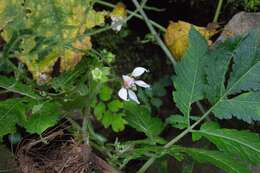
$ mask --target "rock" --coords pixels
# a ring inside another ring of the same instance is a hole
[[[220,37],[216,40],[221,41],[230,36],[239,35],[244,34],[255,28],[260,26],[260,12],[254,13],[242,12],[238,12],[240,13],[235,14],[232,18],[224,28],[224,30],[220,36]]]

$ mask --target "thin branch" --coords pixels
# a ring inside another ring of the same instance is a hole
[[[155,37],[155,38],[159,45],[163,50],[165,53],[167,57],[175,67],[176,63],[177,65],[176,61],[171,53],[162,40],[159,36],[151,23],[151,22],[145,13],[143,9],[140,9],[140,12],[144,19],[150,31]],[[132,0],[132,1],[138,10],[140,8],[140,4],[136,1],[138,0]]]
[[[221,10],[223,2],[223,0],[219,0],[218,3],[218,4],[214,17],[213,22],[216,23],[218,22],[218,20]]]
[[[95,2],[101,5],[108,6],[106,7],[114,8],[115,6],[114,4],[107,2],[106,2],[102,0],[98,0]],[[149,20],[153,26],[154,26],[160,30],[160,31],[165,32],[166,32],[166,29],[164,27],[157,23],[151,20]],[[136,13],[129,10],[128,9],[128,13],[132,15],[137,18],[144,20],[143,16],[140,15]]]

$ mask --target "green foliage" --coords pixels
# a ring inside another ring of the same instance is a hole
[[[99,98],[103,101],[107,101],[111,99],[112,93],[113,92],[111,88],[105,85],[100,89]]]
[[[166,123],[171,125],[172,127],[180,129],[184,129],[188,127],[187,119],[184,116],[180,115],[171,115],[166,119]],[[190,116],[190,120],[196,120],[194,121],[198,120],[198,117],[194,116]]]
[[[253,120],[259,120],[259,93],[257,92],[260,88],[260,75],[259,57],[260,43],[260,36],[258,30],[252,31],[238,42],[232,41],[218,45],[207,51],[207,48],[200,49],[200,46],[198,47],[192,46],[195,45],[205,45],[205,41],[193,28],[190,33],[190,44],[186,54],[182,61],[176,66],[176,78],[174,79],[174,83],[176,90],[174,93],[174,98],[178,107],[184,114],[184,116],[189,116],[191,104],[195,101],[205,98],[209,100],[213,105],[212,110],[215,114],[216,117],[223,119],[230,119],[232,116],[250,123]],[[228,79],[226,78],[231,60],[235,63],[232,64],[232,71]],[[233,95],[236,94],[237,96],[233,98],[227,97]],[[227,86],[224,85],[227,80]]]
[[[192,132],[194,133],[194,134],[202,136],[208,139],[208,140],[216,145],[218,149],[224,152],[234,156],[245,162],[248,161],[256,165],[260,163],[260,138],[258,134],[252,132],[246,131],[242,131],[231,129],[223,129],[215,125],[206,124],[202,126],[200,130]]]
[[[105,85],[103,85],[99,91],[98,93],[98,97],[100,100],[93,106],[95,117],[103,124],[105,128],[109,128],[107,127],[111,126],[113,131],[116,132],[123,131],[125,128],[125,124],[127,123],[125,119],[125,115],[122,109],[123,109],[123,103],[117,99],[112,99],[113,91],[109,86]]]
[[[44,102],[42,103],[33,105],[32,110],[32,112],[29,118],[26,119],[22,124],[26,129],[27,131],[31,133],[35,133],[40,134],[50,127],[54,126],[57,122],[61,114],[59,109],[60,107],[60,105],[58,103],[54,102]]]
[[[203,72],[203,62],[208,48],[206,40],[197,32],[192,27],[190,34],[189,48],[185,54],[182,61],[178,63],[175,70],[176,72],[176,76],[173,81],[176,91],[173,92],[174,99],[179,109],[181,110],[185,117],[189,119],[189,115],[191,110],[191,104],[196,101],[201,100],[203,97],[204,85],[205,87]]]
[[[16,80],[15,78],[11,77],[0,76],[0,87],[3,88],[8,91],[20,94],[24,96],[31,97],[29,98],[36,99],[40,99],[40,97],[31,87]]]
[[[260,120],[260,93],[258,92],[249,92],[247,93],[241,94],[231,99],[225,99],[219,102],[215,109],[213,111],[216,116],[217,117],[221,119],[231,119],[233,115],[234,116],[239,119],[240,119],[249,123],[252,123],[253,120],[258,121]]]
[[[25,110],[25,109],[20,99],[9,99],[9,100],[3,101],[0,102],[0,123],[1,127],[0,132],[0,138],[7,134],[16,132],[16,124],[25,120],[26,119]]]
[[[174,99],[178,107],[184,116],[176,115],[171,116],[165,121],[176,128],[188,128],[187,132],[185,131],[180,135],[187,134],[190,129],[193,133],[193,140],[199,140],[203,137],[207,138],[210,142],[214,143],[219,151],[212,151],[196,149],[183,149],[183,152],[200,162],[209,162],[231,173],[236,172],[240,173],[249,172],[247,166],[249,162],[252,164],[259,164],[260,139],[257,134],[247,131],[242,131],[227,129],[222,129],[215,123],[206,124],[202,126],[200,130],[191,130],[196,126],[189,126],[190,119],[192,121],[191,110],[192,103],[199,100],[208,99],[212,106],[200,119],[195,117],[195,121],[200,122],[212,111],[216,117],[222,119],[230,119],[234,117],[249,123],[260,120],[259,102],[260,78],[260,55],[260,34],[258,28],[244,36],[237,39],[230,39],[216,45],[208,49],[204,40],[197,31],[191,28],[189,40],[189,47],[183,59],[176,67],[176,76],[172,79],[176,90],[173,93]],[[187,117],[189,118],[187,124]]]
[[[169,76],[163,76],[159,81],[155,82],[153,82],[153,84],[151,87],[151,88],[145,90],[141,89],[138,90],[138,94],[137,94],[141,101],[145,103],[145,105],[149,106],[150,107],[154,106],[156,109],[160,109],[163,103],[161,99],[161,97],[165,96],[167,93],[167,87],[170,85],[171,81]]]
[[[147,136],[151,138],[156,137],[161,133],[164,127],[164,126],[162,122],[159,118],[151,116],[151,112],[147,108],[143,106],[139,106],[136,104],[132,102],[129,102],[125,104],[126,116],[125,118],[129,125],[137,130],[137,131],[145,133]]]
[[[2,137],[7,134],[14,133],[16,132],[16,125],[19,125],[25,128],[28,132],[32,133],[36,133],[40,134],[48,128],[55,125],[56,124],[58,119],[61,115],[61,111],[59,109],[60,106],[57,103],[53,102],[38,102],[33,100],[29,100],[21,98],[16,98],[14,99],[9,99],[0,102],[1,112],[1,120],[0,122],[1,126],[0,137]]]
[[[248,170],[247,165],[243,164],[243,163],[232,156],[228,154],[223,152],[207,150],[191,148],[183,148],[182,151],[183,152],[190,156],[195,160],[202,163],[210,163],[230,173],[250,173],[249,168]]]

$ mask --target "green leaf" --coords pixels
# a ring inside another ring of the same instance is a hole
[[[121,101],[117,100],[114,100],[108,103],[108,109],[112,112],[117,112],[123,107],[123,103]]]
[[[240,157],[242,161],[249,161],[254,164],[259,164],[260,162],[260,139],[258,134],[247,131],[242,131],[227,129],[222,129],[218,128],[214,127],[216,128],[204,128],[200,130],[192,132],[194,133],[202,136],[206,138],[217,146],[218,149],[226,153],[228,153],[234,155],[238,158]]]
[[[187,120],[184,116],[176,114],[172,115],[171,115],[166,119],[166,123],[170,124],[172,127],[180,129],[183,129],[188,127]],[[194,120],[194,121],[198,120],[198,117],[194,116],[190,116],[190,120]]]
[[[103,102],[99,102],[95,107],[94,109],[94,113],[97,119],[97,120],[101,120],[103,117],[104,112],[105,114],[106,108],[106,107],[104,103]]]
[[[151,112],[146,107],[138,105],[132,102],[127,102],[125,105],[126,115],[125,119],[127,120],[128,124],[129,125],[137,130],[137,131],[145,133],[148,137],[153,137],[159,135],[164,128],[163,122],[159,118],[151,116]]]
[[[175,70],[176,72],[176,76],[173,81],[176,91],[173,92],[174,99],[178,107],[185,116],[188,117],[190,113],[192,103],[199,100],[203,98],[204,85],[203,66],[203,62],[205,58],[205,55],[208,49],[208,44],[206,40],[193,28],[192,28],[189,35],[189,46],[187,51],[181,61],[176,66]]]
[[[5,89],[11,92],[17,93],[31,98],[34,99],[40,99],[40,96],[30,87],[29,86],[22,83],[18,81],[14,78],[10,77],[0,76],[0,87]]]
[[[124,115],[123,113],[113,113],[109,111],[107,111],[103,113],[103,117],[102,117],[101,121],[105,128],[109,128],[107,127],[111,126],[113,131],[116,132],[118,132],[124,130],[125,126],[126,122],[127,123],[125,119],[124,118],[123,119]]]
[[[0,104],[0,138],[7,134],[16,132],[16,124],[22,122],[25,118],[25,110],[21,99],[7,99],[9,100],[1,101]]]
[[[103,101],[107,101],[111,99],[112,93],[113,92],[111,88],[105,85],[101,88],[99,95],[99,98]]]
[[[104,125],[105,128],[108,128],[111,124],[113,120],[113,116],[112,112],[107,111],[105,112],[104,112],[102,120],[101,120],[103,125]]]
[[[221,119],[231,119],[232,117],[233,116],[246,122],[250,123],[254,120],[260,121],[260,92],[248,92],[235,97],[231,99],[226,99],[220,100],[213,110],[215,116]]]
[[[229,40],[219,45],[220,48],[214,49],[207,57],[206,63],[207,65],[205,69],[206,73],[207,85],[206,94],[211,103],[215,103],[212,108],[212,110],[216,117],[223,119],[231,119],[232,116],[244,121],[250,123],[254,120],[260,120],[259,107],[259,96],[260,82],[260,55],[260,35],[259,30],[254,30],[243,38],[236,41],[231,41]],[[228,67],[230,62],[232,62],[232,71],[229,75],[229,71]],[[231,60],[229,54],[233,56]],[[248,94],[244,92],[248,90]]]
[[[188,124],[187,126],[187,120],[184,116],[180,115],[172,115],[166,119],[166,122],[171,125],[171,126],[175,128],[182,129],[187,128]]]
[[[161,99],[157,98],[152,98],[151,101],[152,105],[156,107],[156,108],[160,108],[163,103],[162,103]]]
[[[246,165],[241,162],[233,157],[232,155],[217,151],[204,150],[200,149],[190,149],[188,148],[183,150],[186,154],[190,156],[195,160],[201,163],[210,163],[224,170],[229,173],[250,173],[250,172]]]
[[[207,74],[207,80],[208,84],[206,88],[206,93],[207,97],[211,103],[213,103],[217,102],[224,93],[225,91],[224,81],[225,83],[226,75],[225,77],[231,58],[232,54],[229,50],[222,48],[216,47],[213,51],[208,54],[207,57],[205,65],[205,70]]]
[[[116,132],[123,131],[125,127],[126,122],[127,123],[125,119],[123,119],[124,114],[120,113],[122,114],[117,114],[113,115],[113,120],[111,125],[113,130],[114,131]]]
[[[256,29],[248,34],[240,43],[236,48],[234,52],[233,53],[233,57],[234,63],[232,68],[232,72],[228,83],[227,90],[228,88],[228,93],[231,94],[237,93],[241,91],[260,90],[260,61],[259,63],[260,58],[258,52],[260,48],[260,34],[259,29]]]
[[[59,109],[60,105],[55,102],[45,102],[44,104],[43,102],[41,109],[40,109],[29,117],[23,124],[27,131],[31,133],[35,133],[40,134],[50,127],[54,126],[57,122],[60,115]]]

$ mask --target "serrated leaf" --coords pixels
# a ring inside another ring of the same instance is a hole
[[[23,124],[27,131],[31,133],[35,133],[40,134],[50,127],[54,126],[57,122],[60,115],[61,115],[59,109],[59,104],[58,104],[55,102],[45,102],[47,103],[43,103],[42,108],[30,116]]]
[[[249,161],[254,164],[259,164],[260,162],[260,139],[258,134],[252,132],[227,129],[213,128],[203,128],[203,129],[196,131],[192,133],[198,134],[206,138],[217,146],[219,150],[223,151],[223,152],[231,154],[241,158],[241,160],[245,161]]]
[[[213,110],[215,116],[221,119],[230,119],[233,117],[235,117],[251,124],[253,120],[258,121],[260,120],[260,92],[249,92],[247,93],[241,94],[231,99],[226,99],[220,100]]]
[[[234,63],[232,68],[232,72],[228,83],[227,90],[228,88],[228,93],[231,94],[237,93],[241,91],[258,90],[260,89],[260,61],[259,63],[260,58],[257,52],[259,51],[260,47],[260,36],[259,29],[254,29],[256,30],[252,31],[242,40],[240,42],[233,53],[233,57]]]
[[[220,44],[220,48],[216,52],[214,57],[214,53],[207,57],[207,63],[206,73],[208,85],[207,86],[207,96],[212,103],[214,103],[212,110],[216,117],[223,119],[231,119],[232,116],[247,122],[250,123],[254,120],[260,120],[259,111],[259,103],[258,101],[259,97],[259,93],[254,91],[258,91],[260,88],[260,61],[259,63],[260,58],[259,54],[260,48],[260,35],[258,30],[254,30],[244,37],[243,38],[239,37],[238,41],[233,41],[227,40],[228,43],[224,43]],[[228,73],[229,69],[228,70],[229,61],[233,63],[232,70],[231,74]],[[228,56],[228,54],[232,54],[232,59]],[[246,91],[249,93],[238,94]],[[236,94],[236,97],[233,95]]]
[[[18,81],[14,78],[10,77],[9,78],[4,76],[0,76],[0,87],[6,89],[8,91],[16,93],[29,97],[33,99],[40,99],[40,96],[30,87],[29,86],[22,83]]]
[[[224,48],[222,48],[216,47],[214,50],[207,54],[208,57],[207,57],[205,65],[205,70],[207,74],[207,80],[208,84],[205,91],[207,96],[207,97],[211,103],[214,103],[218,101],[220,97],[224,94],[225,90],[225,86],[224,83],[226,79],[226,74],[232,55],[232,53],[228,50]]]
[[[204,87],[203,66],[203,61],[208,48],[207,42],[193,27],[190,32],[189,47],[182,60],[177,64],[175,69],[176,73],[176,76],[173,81],[176,91],[173,92],[174,99],[178,107],[184,115],[188,118],[191,108],[192,103],[199,100],[203,98]]]
[[[231,155],[222,152],[216,151],[205,150],[199,149],[184,149],[183,151],[197,161],[203,163],[210,163],[224,170],[228,173],[250,173],[250,172],[246,165],[235,158]]]
[[[137,130],[137,131],[145,133],[148,137],[153,137],[159,135],[164,128],[163,122],[158,118],[157,117],[153,117],[152,118],[151,113],[146,107],[137,105],[137,104],[130,102],[129,102],[125,104],[126,116],[125,118],[129,125]]]

